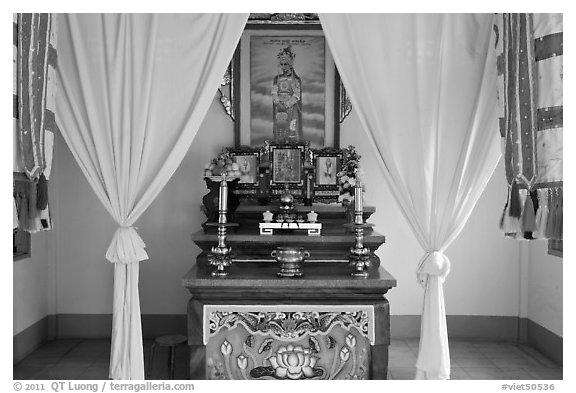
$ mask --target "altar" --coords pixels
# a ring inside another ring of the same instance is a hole
[[[390,311],[386,294],[397,282],[384,268],[375,252],[386,240],[369,221],[376,208],[363,205],[363,186],[360,176],[360,156],[353,145],[340,149],[340,126],[352,109],[318,21],[271,21],[264,29],[259,23],[247,25],[219,90],[223,107],[234,124],[234,147],[226,148],[204,166],[203,177],[209,192],[202,197],[202,208],[207,218],[200,230],[192,234],[192,240],[202,251],[181,282],[191,295],[187,312],[191,379],[288,380],[315,379],[386,379],[390,338]]]
[[[367,227],[362,242],[370,251],[366,277],[355,277],[349,262],[350,249],[355,246],[356,236],[346,225],[346,208],[337,204],[296,205],[295,212],[305,214],[314,210],[323,226],[321,234],[310,236],[305,232],[288,230],[261,236],[258,225],[264,212],[280,208],[278,203],[263,206],[245,201],[235,210],[234,219],[239,225],[226,234],[226,244],[234,254],[226,276],[215,276],[209,260],[214,245],[218,243],[218,234],[208,228],[192,234],[192,239],[202,250],[193,268],[183,277],[183,284],[191,294],[188,306],[188,343],[190,347],[190,379],[386,379],[390,338],[389,303],[385,296],[388,290],[396,285],[396,280],[383,268],[374,252],[385,242],[385,237]],[[279,277],[280,265],[270,254],[279,247],[300,247],[310,254],[301,265],[302,275],[297,277]],[[367,205],[362,209],[363,220],[367,220],[375,209]]]

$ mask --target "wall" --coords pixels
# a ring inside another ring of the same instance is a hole
[[[13,262],[13,335],[16,335],[45,317],[54,313],[54,254],[56,249],[53,232],[44,232],[31,235],[31,257]]]
[[[224,146],[233,146],[233,124],[215,99],[186,157],[163,191],[137,222],[138,231],[146,243],[150,260],[140,263],[140,286],[142,314],[185,314],[188,297],[186,290],[180,284],[181,278],[192,265],[199,250],[190,239],[191,234],[199,229],[204,217],[200,210],[201,197],[207,192],[201,176],[204,164]],[[63,147],[55,159],[55,171],[59,173],[58,186],[61,190],[59,204],[62,208],[57,217],[57,228],[59,244],[57,312],[61,314],[106,314],[111,312],[113,268],[104,256],[116,225],[98,201],[67,148]],[[445,285],[447,313],[455,315],[493,315],[518,316],[518,271],[519,251],[517,243],[503,238],[496,229],[504,199],[505,182],[502,176],[494,176],[471,217],[470,222],[461,235],[447,251],[454,267]],[[363,167],[369,180],[367,202],[378,207],[372,219],[379,231],[387,236],[387,242],[379,252],[384,267],[398,279],[398,287],[389,292],[393,315],[420,315],[423,291],[415,282],[415,271],[422,252],[399,211],[386,185],[380,180],[379,171],[370,148],[362,138],[362,132],[357,116],[353,112],[343,125],[341,145],[355,144],[363,156]],[[57,144],[64,146],[64,141],[58,136]],[[500,165],[496,173],[504,173]]]
[[[527,318],[540,325],[558,336],[563,337],[563,258],[547,255],[547,241],[536,241],[529,243],[529,251],[527,260],[528,264],[528,281]]]

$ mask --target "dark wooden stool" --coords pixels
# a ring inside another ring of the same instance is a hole
[[[153,361],[156,349],[156,346],[167,347],[169,348],[169,354],[168,363],[170,374],[170,379],[174,379],[175,348],[176,347],[187,342],[187,336],[181,335],[169,335],[167,336],[161,336],[156,338],[151,347],[150,356],[149,362],[146,374],[146,378],[150,378],[152,369]]]

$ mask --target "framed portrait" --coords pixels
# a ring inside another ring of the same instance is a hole
[[[336,156],[318,156],[316,160],[316,166],[315,170],[316,176],[316,184],[324,186],[333,185],[337,185],[337,174],[340,169],[340,157]]]
[[[330,202],[337,201],[339,194],[338,174],[341,170],[342,166],[343,154],[341,149],[326,148],[318,150],[313,150],[314,164],[314,191],[315,199],[319,201]]]
[[[280,144],[309,144],[312,148],[339,147],[339,137],[341,86],[340,80],[322,30],[319,24],[309,25],[252,25],[248,24],[241,38],[233,60],[234,82],[232,87],[236,86],[238,91],[235,95],[235,146],[263,146],[265,141]]]
[[[303,186],[303,147],[301,146],[294,147],[286,146],[272,146],[271,150],[272,160],[272,185],[283,185],[290,184],[298,186]]]
[[[233,163],[237,165],[237,171],[236,172],[239,180],[235,188],[235,194],[241,198],[252,199],[256,198],[258,185],[258,170],[260,162],[260,155],[259,150],[248,147],[241,148],[227,148]]]
[[[238,165],[240,173],[239,178],[239,184],[257,184],[258,155],[257,153],[231,153],[232,161]]]

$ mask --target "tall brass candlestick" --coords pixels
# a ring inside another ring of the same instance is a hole
[[[220,182],[219,197],[219,217],[217,227],[218,225],[218,245],[212,248],[212,252],[209,256],[209,260],[210,264],[217,267],[217,270],[211,272],[213,276],[222,277],[226,277],[229,273],[224,269],[231,264],[231,260],[230,256],[231,248],[227,247],[225,243],[227,228],[227,226],[232,226],[236,224],[227,224],[227,205],[228,187],[225,174],[222,174],[222,181]]]
[[[219,223],[226,223],[227,221],[226,219],[227,207],[228,187],[225,173],[222,173],[222,179],[220,184],[219,193]]]
[[[355,224],[363,224],[363,192],[360,180],[358,177],[355,186],[354,200],[355,204]]]

